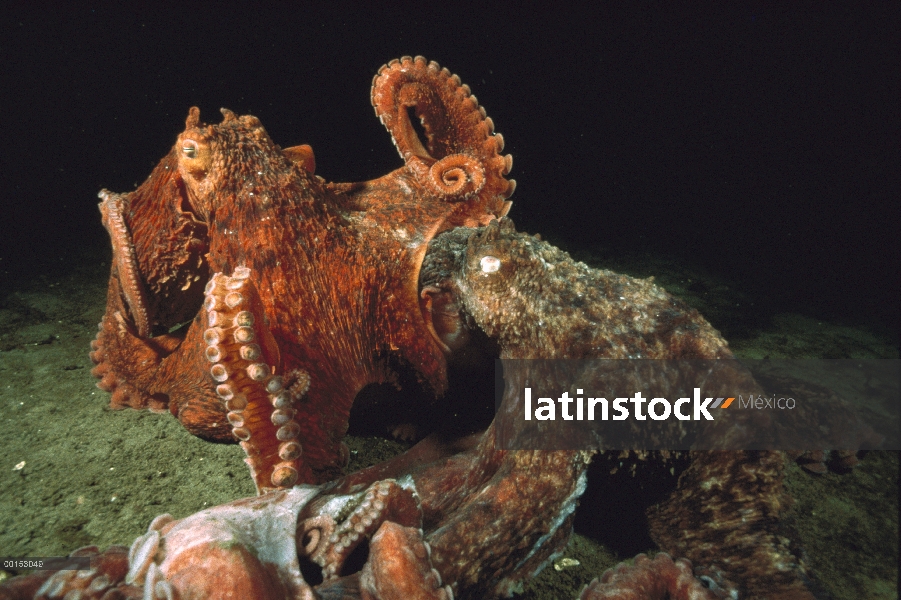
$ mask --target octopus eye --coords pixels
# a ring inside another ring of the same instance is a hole
[[[487,255],[482,257],[480,261],[480,267],[483,273],[492,273],[496,272],[500,269],[502,264],[500,259],[493,256]]]
[[[196,143],[190,140],[186,140],[182,148],[184,156],[191,159],[196,158],[197,154],[197,148]]]

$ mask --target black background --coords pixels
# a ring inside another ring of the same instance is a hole
[[[900,3],[882,3],[671,5],[590,6],[503,4],[464,7],[431,3],[384,8],[383,3],[267,6],[219,4],[193,9],[171,5],[126,10],[105,5],[6,5],[0,16],[0,115],[3,141],[0,168],[0,270],[8,279],[42,270],[85,249],[109,245],[96,207],[99,188],[128,191],[144,180],[183,129],[189,106],[200,105],[204,120],[218,122],[220,106],[259,116],[276,144],[312,144],[319,174],[337,182],[378,177],[402,164],[369,104],[370,80],[382,64],[395,57],[420,54],[449,68],[469,84],[505,138],[518,184],[512,215],[519,229],[539,233],[570,250],[600,246],[616,251],[647,251],[679,257],[737,281],[777,306],[812,314],[897,328],[899,196]]]

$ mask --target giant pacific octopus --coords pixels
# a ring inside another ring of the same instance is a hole
[[[404,455],[321,486],[302,485],[209,509],[177,521],[165,514],[158,517],[128,551],[117,546],[96,557],[92,571],[32,575],[7,584],[7,597],[58,597],[81,589],[82,597],[217,598],[235,594],[258,598],[477,598],[509,596],[563,550],[570,535],[576,505],[585,488],[585,469],[594,451],[508,450],[498,445],[497,429],[510,422],[510,394],[487,431],[473,440],[461,440],[456,454],[429,437]],[[726,343],[703,318],[652,283],[586,267],[550,245],[515,231],[509,219],[478,230],[458,228],[433,239],[421,272],[423,315],[449,355],[460,350],[477,327],[496,341],[502,358],[617,357],[639,353],[649,357],[730,357]],[[780,535],[779,517],[787,501],[783,487],[784,452],[697,452],[672,497],[656,508],[651,520],[654,537],[663,549],[688,555],[699,567],[697,578],[690,562],[661,554],[610,570],[581,593],[583,599],[673,598],[677,600],[735,597],[733,582],[745,597],[810,598],[803,565]],[[354,567],[355,548],[368,544],[366,562]],[[556,373],[531,372],[529,376],[555,378]],[[79,552],[96,556],[95,548]]]
[[[101,210],[113,241],[114,256],[107,307],[92,354],[101,386],[113,392],[113,405],[173,411],[191,432],[215,439],[241,439],[260,495],[176,519],[159,516],[128,552],[117,546],[96,557],[92,571],[40,574],[0,587],[8,597],[58,597],[81,589],[82,597],[211,598],[234,594],[263,598],[428,598],[508,596],[560,553],[570,536],[575,508],[585,488],[585,469],[595,450],[510,450],[499,445],[497,431],[510,423],[509,411],[502,408],[485,433],[447,445],[431,437],[391,461],[339,478],[349,405],[365,383],[390,380],[390,357],[407,360],[438,393],[446,386],[446,359],[465,349],[477,330],[495,341],[503,358],[731,358],[726,342],[702,317],[649,282],[586,267],[557,249],[496,220],[509,210],[509,158],[500,156],[501,141],[465,86],[434,63],[407,58],[387,64],[374,79],[373,103],[405,160],[405,167],[372,182],[329,185],[313,175],[313,153],[306,147],[279,149],[254,118],[226,114],[222,124],[203,127],[194,108],[178,143],[145,183],[129,195],[102,193]],[[674,493],[651,512],[652,535],[661,548],[705,567],[704,583],[693,576],[690,562],[662,555],[608,572],[584,592],[583,598],[716,598],[735,592],[789,598],[809,598],[804,567],[782,535],[784,452],[695,452]],[[423,121],[427,144],[420,143],[406,113],[410,106]],[[367,542],[369,553],[361,569],[352,562],[353,549]]]
[[[503,140],[468,88],[456,76],[421,57],[405,57],[383,66],[372,82],[372,103],[406,164],[381,178],[359,183],[328,183],[313,174],[316,162],[308,145],[282,149],[273,143],[257,118],[223,110],[224,119],[219,125],[204,125],[194,107],[174,147],[139,188],[125,195],[102,191],[100,209],[112,240],[113,258],[107,305],[91,355],[101,389],[112,392],[111,405],[173,412],[190,432],[212,440],[242,441],[258,491],[324,481],[340,474],[348,452],[342,442],[354,396],[367,384],[393,380],[392,363],[405,360],[437,394],[446,387],[446,363],[420,315],[416,275],[430,240],[439,232],[455,226],[479,226],[508,212],[515,181],[505,179],[512,158],[502,155]],[[421,120],[424,143],[410,121],[411,113]]]

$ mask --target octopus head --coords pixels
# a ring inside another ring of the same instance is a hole
[[[185,131],[179,136],[175,149],[178,157],[178,170],[183,181],[191,209],[202,220],[209,223],[218,203],[222,202],[236,191],[236,187],[256,178],[263,178],[272,172],[272,157],[276,158],[279,167],[288,162],[271,140],[259,120],[255,117],[248,115],[238,117],[229,109],[221,109],[224,119],[219,125],[208,125],[201,122],[199,108],[192,107],[187,118]]]
[[[466,310],[490,337],[502,336],[502,329],[514,323],[527,312],[524,302],[523,289],[524,277],[528,278],[530,263],[527,249],[523,247],[523,236],[516,236],[515,226],[509,218],[491,221],[487,227],[471,235],[468,241],[462,272],[458,285]]]
[[[506,286],[515,273],[515,258],[512,253],[513,245],[509,237],[509,233],[516,233],[512,219],[504,218],[499,221],[493,219],[487,227],[472,234],[468,241],[463,272],[465,281],[474,289],[481,293],[502,294]]]

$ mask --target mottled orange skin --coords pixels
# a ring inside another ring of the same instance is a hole
[[[200,123],[198,109],[191,109],[184,133],[142,186],[128,195],[105,194],[101,209],[113,241],[114,258],[106,310],[92,354],[100,387],[112,392],[112,406],[171,410],[191,432],[210,439],[234,440],[204,356],[203,287],[214,273],[230,274],[238,267],[248,267],[263,306],[257,321],[265,322],[278,348],[276,356],[266,353],[267,362],[277,375],[302,370],[310,375],[310,388],[295,408],[303,446],[300,482],[321,482],[340,474],[343,462],[341,443],[353,397],[368,383],[389,381],[388,359],[393,355],[412,365],[437,393],[447,385],[444,357],[427,330],[419,308],[417,272],[430,239],[442,230],[458,225],[477,226],[507,212],[514,182],[505,179],[511,160],[500,154],[504,143],[465,85],[437,64],[407,57],[384,66],[373,82],[373,105],[405,160],[405,166],[373,181],[333,185],[310,173],[315,163],[308,146],[283,150],[273,143],[255,116],[237,117],[228,110],[218,126]],[[427,139],[421,143],[408,119],[408,106],[421,118]],[[192,317],[194,321],[172,334],[169,330]]]

